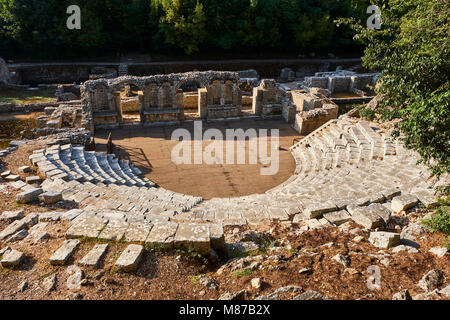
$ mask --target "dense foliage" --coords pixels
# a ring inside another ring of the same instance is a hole
[[[450,20],[450,0],[399,0],[381,1],[373,1],[382,8],[382,30],[369,30],[355,20],[340,20],[350,25],[358,32],[357,37],[366,44],[365,54],[363,58],[365,66],[382,72],[382,84],[378,91],[384,98],[375,112],[385,119],[401,118],[398,134],[403,133],[405,145],[419,152],[423,159],[437,175],[450,172]]]
[[[345,27],[338,30],[333,21],[339,17],[365,18],[368,1],[362,0],[152,0],[0,0],[0,55],[9,58],[22,54],[46,57],[65,56],[79,54],[103,54],[129,50],[167,53],[182,52],[193,54],[203,49],[216,52],[248,52],[272,50],[299,54],[341,52],[356,48],[349,28]],[[67,7],[75,3],[81,7],[82,27],[81,31],[66,29]]]

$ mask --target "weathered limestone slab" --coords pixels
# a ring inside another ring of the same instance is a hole
[[[24,215],[24,211],[22,210],[19,210],[15,211],[7,211],[3,212],[0,216],[0,221],[3,221],[12,222],[16,220],[22,219]]]
[[[389,189],[381,192],[385,197],[386,199],[391,200],[393,198],[401,195],[401,190],[399,189]]]
[[[9,225],[2,231],[0,233],[0,240],[2,240],[7,238],[21,230],[27,227],[27,223],[23,220],[25,219],[20,219],[22,220],[17,220],[13,222]]]
[[[305,218],[308,219],[320,218],[325,213],[331,212],[337,210],[337,206],[334,203],[330,202],[325,202],[321,203],[315,203],[310,205],[306,207],[303,213]]]
[[[171,222],[166,222],[164,223],[159,223],[154,225],[150,232],[146,241],[146,243],[149,243],[153,245],[162,246],[168,248],[172,248],[175,235],[178,228],[178,224]]]
[[[425,189],[424,190],[420,190],[413,193],[419,200],[420,202],[426,206],[431,208],[435,207],[439,205],[439,203],[437,200],[437,198],[433,191],[434,190]]]
[[[43,193],[43,190],[40,188],[33,188],[31,189],[18,194],[16,197],[16,202],[24,204],[33,202],[38,200],[38,196]]]
[[[52,191],[48,191],[39,195],[39,199],[40,201],[45,203],[46,204],[53,204],[63,200],[62,193],[60,192]]]
[[[79,238],[83,237],[92,238],[97,238],[100,232],[105,226],[108,222],[108,220],[96,217],[86,217],[88,218],[81,219],[75,222],[69,229],[66,233],[66,238]]]
[[[205,224],[185,223],[180,223],[176,232],[174,240],[174,245],[176,248],[193,249],[201,254],[205,254],[210,252],[210,247],[209,226]]]
[[[225,242],[223,226],[220,224],[210,224],[209,227],[210,240],[212,248],[219,250],[224,248]]]
[[[41,179],[39,176],[30,176],[25,178],[25,182],[28,184],[40,184],[42,180]]]
[[[130,242],[145,242],[153,226],[152,224],[148,224],[140,222],[133,222],[129,224],[127,229],[126,229],[124,237],[125,241]]]
[[[352,220],[352,218],[349,213],[345,210],[340,210],[342,211],[337,211],[323,214],[323,216],[326,220],[335,225],[338,226],[348,221]]]
[[[27,187],[27,184],[21,180],[17,180],[19,181],[11,182],[10,184],[13,188],[17,189],[21,189],[25,187],[26,185]]]
[[[96,244],[82,259],[82,260],[78,262],[79,265],[88,267],[92,267],[97,268],[101,260],[106,253],[108,249],[108,244]]]
[[[59,221],[63,213],[64,212],[45,212],[39,214],[39,222],[44,222]]]
[[[68,211],[64,213],[61,215],[61,219],[67,221],[71,221],[75,219],[77,217],[84,212],[83,210],[79,209],[75,209]]]
[[[284,221],[289,220],[289,217],[285,210],[281,208],[271,207],[268,208],[269,215],[271,219]]]
[[[115,264],[115,268],[119,271],[124,272],[132,272],[136,270],[138,265],[142,258],[144,253],[144,247],[141,245],[131,244],[124,250],[118,259]]]
[[[17,267],[25,257],[24,253],[21,252],[16,250],[10,250],[6,252],[5,253],[1,261],[0,262],[2,266],[2,267],[7,268]]]
[[[46,222],[41,222],[37,224],[30,228],[29,233],[25,241],[38,242],[49,238],[50,236],[45,230],[45,229],[48,225],[48,223]]]
[[[395,212],[400,212],[411,208],[418,204],[418,198],[415,196],[409,194],[405,194],[405,195],[398,196],[392,199],[391,207],[394,213]]]
[[[18,170],[19,173],[29,173],[31,172],[31,168],[28,166],[21,166],[23,167],[19,167]]]
[[[72,240],[68,240],[64,241],[63,245],[55,252],[53,254],[50,258],[50,263],[53,265],[65,265],[70,257],[71,257],[80,244],[80,241],[75,239],[70,239]]]
[[[18,241],[25,239],[28,235],[28,231],[26,229],[22,229],[10,237],[5,241],[6,243]]]
[[[10,175],[5,178],[8,181],[14,181],[12,182],[20,180],[20,176],[18,175]]]
[[[128,223],[122,220],[113,220],[111,219],[106,226],[101,232],[98,236],[99,239],[110,240],[120,240],[124,237],[125,231],[126,231],[128,227]]]
[[[400,234],[396,233],[386,232],[371,232],[369,238],[369,242],[375,246],[380,248],[387,249],[400,245]]]
[[[374,210],[368,207],[362,207],[350,208],[348,207],[349,212],[351,212],[352,216],[352,220],[356,223],[368,229],[372,229],[384,226],[385,222],[381,216]]]

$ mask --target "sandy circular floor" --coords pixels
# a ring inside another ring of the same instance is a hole
[[[226,129],[255,129],[258,134],[257,143],[257,152],[263,144],[260,137],[261,129],[267,129],[270,135],[270,129],[279,129],[278,167],[275,165],[276,157],[272,157],[270,150],[271,146],[270,137],[267,145],[269,163],[258,156],[256,164],[249,164],[249,156],[250,150],[255,150],[249,141],[240,142],[234,141],[234,157],[236,163],[238,143],[241,147],[239,152],[244,152],[242,145],[245,145],[245,164],[208,164],[204,162],[200,164],[175,164],[172,160],[172,151],[180,142],[171,140],[173,131],[180,128],[185,129],[194,137],[194,122],[185,122],[181,127],[127,127],[109,130],[97,130],[95,135],[97,147],[97,151],[106,151],[106,141],[108,134],[112,133],[113,141],[116,146],[115,152],[118,157],[132,162],[141,169],[145,176],[160,186],[169,190],[210,199],[214,197],[234,197],[264,192],[286,181],[295,172],[295,162],[288,148],[293,145],[294,139],[301,138],[289,125],[280,120],[247,119],[206,123],[202,123],[203,132],[208,129],[218,129],[225,136]],[[202,140],[202,156],[205,148],[213,142],[212,140]],[[261,168],[277,172],[272,175],[261,175]],[[226,161],[227,152],[226,141],[223,145],[224,161]],[[193,160],[194,147],[192,142],[191,151],[191,160]],[[219,139],[215,140],[220,143]]]

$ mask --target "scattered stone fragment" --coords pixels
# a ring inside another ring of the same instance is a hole
[[[441,296],[438,294],[438,290],[436,288],[436,290],[428,292],[421,293],[412,297],[413,300],[441,300]]]
[[[244,299],[246,295],[246,291],[244,290],[240,290],[242,291],[234,292],[236,293],[226,292],[219,297],[218,300],[242,300]]]
[[[50,258],[50,263],[53,265],[65,265],[70,257],[72,256],[74,252],[78,247],[80,243],[80,241],[75,239],[70,239],[72,240],[68,240],[64,241],[63,245],[55,252],[53,254]]]
[[[18,241],[25,239],[28,235],[28,231],[26,229],[22,229],[13,235],[5,241],[6,243]]]
[[[354,242],[360,242],[364,241],[364,237],[362,236],[357,236],[352,239]]]
[[[345,210],[340,210],[342,211],[337,211],[323,214],[323,217],[331,223],[337,226],[342,225],[342,224],[351,220],[352,220],[352,218],[349,213]]]
[[[296,296],[291,299],[294,300],[330,300],[329,298],[322,294],[318,292],[311,290],[310,290]]]
[[[447,286],[438,292],[441,294],[449,298],[450,296],[450,285]]]
[[[431,208],[438,206],[439,204],[433,190],[427,189],[426,189],[414,192],[414,196],[416,196],[422,204],[424,204],[426,207]]]
[[[21,166],[23,167],[19,167],[18,170],[19,173],[30,173],[32,171],[30,167],[28,166]]]
[[[38,200],[38,196],[43,193],[43,190],[40,188],[33,188],[31,189],[18,194],[16,197],[16,202],[18,203],[25,204],[37,201]]]
[[[30,227],[29,233],[26,239],[24,240],[29,241],[35,243],[50,238],[50,236],[45,230],[48,224],[47,222],[40,222],[32,227],[31,229]]]
[[[6,178],[7,176],[11,175],[11,171],[9,170],[7,171],[5,171],[0,174],[0,175],[2,178]]]
[[[29,285],[28,281],[25,280],[21,282],[18,287],[18,291],[20,292],[24,292],[29,286]]]
[[[23,219],[14,221],[10,224],[2,231],[0,233],[0,240],[6,239],[7,238],[21,230],[27,227],[27,223],[24,221],[24,217]]]
[[[3,221],[12,222],[16,220],[22,219],[24,215],[24,210],[18,210],[16,211],[7,211],[3,212],[0,216],[0,221]]]
[[[25,256],[22,252],[12,249],[14,250],[7,251],[3,256],[1,261],[0,262],[3,268],[10,268],[17,267],[21,262],[24,258]]]
[[[448,250],[446,247],[434,247],[430,249],[429,252],[432,253],[438,257],[442,258],[443,257],[447,254]]]
[[[371,232],[369,238],[369,242],[375,246],[380,248],[387,249],[400,245],[400,235],[396,233],[388,232]]]
[[[63,200],[62,193],[60,192],[52,191],[48,191],[39,195],[39,199],[40,201],[45,203],[46,204],[53,204]]]
[[[216,281],[211,277],[205,275],[201,275],[198,280],[198,283],[204,286],[208,289],[213,290],[217,290],[218,288]]]
[[[258,251],[260,248],[256,243],[252,242],[237,242],[235,243],[225,243],[225,247],[224,250],[225,254],[229,257],[237,257],[247,255],[250,253]]]
[[[108,244],[96,244],[90,252],[84,256],[80,262],[77,263],[80,265],[89,267],[93,267],[95,268],[99,266],[101,260],[106,253],[108,249]]]
[[[140,245],[131,244],[124,250],[118,259],[115,264],[115,268],[119,271],[126,272],[132,272],[136,270],[138,265],[141,260],[143,256],[144,251],[144,247]]]
[[[53,274],[47,277],[42,281],[42,285],[44,289],[48,292],[53,291],[56,289],[57,281],[57,275],[55,274]]]
[[[415,222],[417,223],[410,223],[407,227],[402,229],[402,231],[400,235],[402,239],[408,239],[412,241],[415,241],[417,236],[425,233],[428,231],[426,227],[422,224],[419,222]]]
[[[308,273],[312,270],[308,268],[303,268],[299,270],[300,275],[301,274]]]
[[[253,278],[251,281],[251,283],[252,287],[259,290],[261,287],[261,279],[259,278]]]
[[[342,254],[337,254],[331,259],[341,264],[345,267],[349,267],[350,265],[350,261],[349,257],[341,255]]]
[[[292,285],[287,285],[289,286],[282,287],[267,295],[260,296],[255,298],[255,300],[280,300],[282,294],[299,292],[303,290],[303,288],[298,286]]]
[[[26,183],[29,184],[33,185],[34,184],[40,184],[42,180],[41,179],[39,176],[28,176],[30,177],[26,177],[25,180]]]
[[[20,176],[18,175],[10,175],[5,178],[8,181],[12,181],[12,182],[20,180]]]
[[[409,194],[405,194],[405,195],[398,196],[393,198],[391,203],[391,207],[392,211],[397,213],[403,211],[407,210],[413,207],[418,204],[418,198],[415,196]]]
[[[405,289],[393,295],[392,301],[393,300],[412,300],[412,298],[408,290],[406,289]]]
[[[435,269],[430,271],[422,277],[418,284],[418,286],[422,289],[427,292],[432,291],[436,289],[441,285],[443,284],[444,278],[444,273],[439,270]]]
[[[78,289],[80,288],[82,284],[81,285],[82,282],[85,277],[84,271],[80,269],[75,269],[75,272],[71,273],[66,284],[69,290],[70,289]],[[67,272],[71,271],[73,270],[68,269]],[[68,267],[71,268],[71,267],[72,266]]]
[[[415,248],[411,246],[404,245],[401,245],[394,247],[392,250],[393,253],[399,253],[397,252],[407,251],[409,253],[418,253],[419,251]]]

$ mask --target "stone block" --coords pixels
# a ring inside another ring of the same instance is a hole
[[[141,245],[131,244],[124,250],[116,262],[115,267],[117,271],[124,272],[132,272],[136,270],[138,265],[142,258],[144,253],[144,247]]]
[[[375,246],[380,248],[387,249],[400,245],[400,234],[396,233],[386,232],[371,232],[369,238],[369,242]]]

